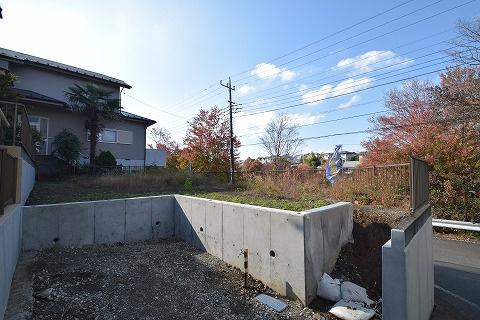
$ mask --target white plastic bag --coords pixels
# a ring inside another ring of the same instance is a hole
[[[375,314],[374,310],[363,307],[361,303],[354,302],[352,301],[348,302],[343,300],[338,301],[328,312],[332,314],[341,319],[346,320],[367,320],[372,318]]]
[[[369,299],[367,294],[366,289],[351,282],[347,281],[346,281],[341,284],[341,299],[345,300],[346,301],[352,301],[364,303],[369,306],[374,302],[370,299]]]
[[[317,292],[317,296],[331,301],[338,302],[341,298],[341,287],[340,280],[336,279],[332,279],[327,273],[324,273],[320,280],[318,282]]]

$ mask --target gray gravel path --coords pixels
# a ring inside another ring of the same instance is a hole
[[[260,283],[250,280],[251,288],[243,289],[243,274],[237,269],[230,267],[222,261],[183,242],[169,241],[143,242],[123,245],[93,246],[78,249],[60,248],[46,250],[39,252],[27,268],[33,280],[33,291],[38,292],[52,287],[52,293],[47,298],[35,297],[32,319],[226,319],[331,319],[327,314],[303,307],[300,303],[282,298],[289,306],[284,312],[278,313],[257,302],[254,298],[260,292],[275,294]]]

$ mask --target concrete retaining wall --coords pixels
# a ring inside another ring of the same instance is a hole
[[[341,203],[304,212],[287,211],[179,195],[150,197],[24,207],[23,242],[24,250],[41,249],[55,245],[74,246],[174,237],[190,243],[207,252],[242,270],[244,260],[241,250],[248,249],[249,273],[254,277],[281,294],[300,300],[303,304],[308,304],[315,296],[317,281],[324,271],[331,271],[335,263],[341,247],[350,239],[352,230],[352,205],[348,203]]]
[[[352,239],[353,219],[353,206],[349,203],[339,203],[303,212],[297,212],[267,208],[185,196],[176,195],[175,223],[175,237],[189,242],[232,265],[243,270],[243,257],[240,253],[242,249],[248,249],[249,273],[254,277],[281,294],[300,300],[304,304],[310,303],[316,296],[317,282],[323,273],[332,271],[342,246]]]
[[[401,230],[391,229],[391,239],[382,247],[382,271],[383,319],[429,319],[434,305],[434,273],[432,243],[432,218],[429,209],[423,216],[419,217],[407,228]]]
[[[35,166],[32,161],[22,149],[22,154],[21,177],[21,205],[25,204],[28,197],[35,183]]]
[[[21,249],[21,236],[22,214],[22,207],[19,205],[11,205],[6,207],[3,215],[0,215],[0,319],[2,319],[7,306],[11,283],[18,259]]]
[[[2,214],[0,214],[0,318],[2,320],[7,306],[11,283],[21,249],[22,245],[22,206],[26,201],[32,189],[35,182],[35,168],[32,162],[26,153],[18,147],[9,147],[18,160],[19,168],[17,179],[19,183],[17,187],[17,204],[7,206]]]
[[[63,246],[79,246],[93,244],[99,244],[167,238],[173,236],[174,196],[158,196],[153,197],[84,202],[29,206],[23,207],[23,250],[33,250],[47,248],[57,244]]]
[[[341,249],[347,243],[353,240],[352,232],[353,230],[353,207],[350,203],[344,202],[338,203],[311,210],[305,212],[305,249],[306,289],[307,301],[313,300],[316,296],[317,284],[324,272],[330,273],[334,267]]]

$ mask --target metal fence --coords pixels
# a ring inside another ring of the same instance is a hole
[[[385,182],[397,184],[407,190],[409,189],[409,163],[403,163],[401,164],[396,164],[376,166],[360,167],[343,169],[339,176],[339,180],[346,180],[360,187],[369,186],[377,184],[381,184]],[[236,173],[239,178],[246,178],[255,176],[276,178],[286,174],[293,175],[297,178],[309,178],[314,177],[325,183],[329,183],[325,174],[325,169],[297,169],[293,168],[286,170],[271,170],[261,171],[239,172]]]
[[[5,207],[10,204],[15,203],[16,199],[17,181],[17,159],[8,154],[7,149],[0,149],[0,207],[2,214]]]
[[[420,209],[429,203],[430,199],[429,176],[429,171],[427,162],[419,158],[412,156],[410,162],[410,203],[411,211],[414,215]]]

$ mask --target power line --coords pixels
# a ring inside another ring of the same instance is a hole
[[[432,62],[440,60],[445,60],[438,63],[433,64],[401,73],[395,74],[388,77],[392,77],[400,75],[404,73],[415,71],[421,69],[428,68],[437,65],[452,61],[452,59],[448,60],[444,57],[440,57],[432,59],[412,65],[410,65],[381,73],[380,76],[408,69]],[[350,75],[348,77],[336,80],[332,82],[327,82],[308,89],[312,92],[313,90],[318,91],[316,95],[321,95],[329,92],[332,89],[330,88],[321,89],[328,85],[339,84],[347,80],[353,79]],[[356,74],[355,77],[363,76],[374,73],[381,70],[404,64],[407,62],[402,61],[400,62],[362,73]],[[268,99],[275,99],[281,97],[288,96],[299,93],[298,89],[294,89],[293,91],[274,96],[261,97]],[[245,109],[254,110],[263,109],[258,106],[263,105],[267,105],[271,103],[260,104],[256,104],[248,105],[248,100],[247,102],[243,101],[243,104],[246,104]],[[293,97],[287,97],[271,102],[274,104],[278,104],[279,101],[291,100]],[[439,52],[433,52],[435,53],[428,54],[421,57],[414,58],[410,61],[432,55],[432,54],[436,54]],[[342,89],[346,89],[350,87],[342,87]],[[300,100],[296,97],[294,101]],[[318,90],[318,87],[322,90]],[[291,103],[292,101],[287,102]]]
[[[352,119],[368,116],[384,113],[391,112],[391,110],[381,110],[383,111],[378,111],[374,112],[366,113],[350,116],[339,118],[321,121],[307,124],[297,125],[294,127],[298,128],[328,123],[335,122]],[[251,136],[265,133],[265,131],[258,131],[260,132],[251,133],[244,135],[238,136],[241,137],[249,137]]]
[[[122,91],[124,95],[125,95],[141,104],[151,108],[153,109],[175,117],[180,118],[186,119],[186,118],[170,112],[164,110],[147,103],[138,99],[127,93],[123,91]]]
[[[323,111],[323,112],[316,114],[312,114],[312,116],[322,116],[326,114],[337,112],[345,111],[347,109],[349,110],[355,108],[361,107],[384,101],[381,99],[375,99],[377,100],[372,100],[360,103],[353,104],[347,108],[335,108]],[[258,126],[254,126],[252,127],[247,128],[244,130],[249,130],[253,129],[258,128]],[[241,135],[244,136],[249,136],[249,134],[245,135]]]
[[[337,31],[326,36],[320,39],[316,40],[301,47],[286,53],[267,61],[267,63],[271,63],[293,54],[297,52],[301,51],[318,43],[328,39],[334,36],[354,28],[364,23],[374,19],[409,3],[414,0],[410,0],[402,3],[368,18],[360,21],[356,23]],[[253,69],[248,69],[233,75],[233,77],[249,72]]]
[[[335,133],[326,135],[314,136],[302,138],[298,139],[301,141],[314,140],[332,137],[339,136],[360,134],[363,133],[370,133],[381,132],[385,130],[389,130],[396,129],[406,128],[414,126],[418,126],[436,124],[444,124],[461,120],[465,120],[470,117],[462,118],[464,119],[458,118],[452,118],[448,120],[446,119],[434,121],[426,121],[413,124],[403,125],[396,125],[386,126],[380,127],[376,129],[371,129],[361,130],[346,132]],[[254,143],[242,145],[239,147],[262,145],[262,143],[260,142],[258,143]]]
[[[350,92],[327,97],[320,99],[312,101],[301,103],[296,104],[278,108],[267,110],[236,116],[236,118],[243,117],[251,116],[257,114],[266,113],[266,112],[282,110],[299,106],[310,104],[327,100],[360,92],[387,85],[400,82],[427,75],[447,70],[449,68],[438,69],[433,71],[420,74],[413,76],[400,79],[381,84],[376,85],[356,90]]]
[[[326,55],[289,68],[289,71],[311,63],[312,62],[319,60],[323,58],[352,48],[372,41],[377,39],[394,33],[420,23],[454,10],[471,3],[477,0],[471,0],[461,4],[442,11],[395,29],[379,35],[351,46],[332,52]],[[311,55],[336,45],[352,39],[356,37],[367,33],[373,30],[399,19],[407,15],[402,16],[391,20],[347,38],[339,41],[335,43],[319,49],[274,67],[278,67],[286,65],[290,63]],[[433,3],[411,12],[408,15],[412,14],[443,1],[444,0],[440,0]],[[254,76],[255,74],[250,75],[239,79],[236,81],[243,81]],[[265,70],[262,72],[266,72],[269,70]]]
[[[353,75],[355,77],[363,76],[369,74],[374,73],[378,71],[391,68],[396,66],[400,66],[429,56],[435,55],[444,51],[445,50],[441,49],[430,53],[400,61],[396,63],[391,64],[371,70]],[[309,85],[320,82],[319,81],[339,76],[345,74],[347,75],[351,72],[347,71],[342,72],[338,72],[335,74],[323,77],[310,82],[305,83],[305,85]],[[261,98],[275,98],[291,94],[298,93],[298,91],[296,88],[292,88],[291,93],[286,93],[276,96],[261,96]],[[385,62],[389,61],[396,58],[396,57],[390,57],[386,59],[380,60],[368,65],[368,67]],[[243,104],[247,104],[258,100],[259,96],[246,100],[242,100]],[[440,57],[435,59],[422,62],[415,64],[417,65],[424,64],[430,62],[441,59],[443,59],[446,57]],[[412,67],[416,65],[408,65],[401,68],[397,68],[388,72],[393,72],[404,69]],[[324,83],[308,89],[313,89],[330,83]],[[350,75],[347,77],[336,81],[346,80],[353,77]],[[364,58],[367,59],[374,57],[375,55]],[[381,50],[379,54],[384,53]],[[282,92],[286,90],[282,90],[277,92]],[[365,60],[361,59],[360,61]]]
[[[439,35],[444,34],[452,30],[452,28],[450,28],[440,32],[406,43],[392,48],[388,51],[392,51],[421,42],[423,42],[428,39]],[[443,40],[442,41],[436,42],[432,44],[427,45],[423,47],[412,50],[405,52],[399,54],[401,55],[407,55],[413,53],[445,43],[447,41]],[[322,74],[328,74],[328,72],[321,71],[323,72],[317,72],[297,79],[288,83],[289,85],[302,82],[306,79],[312,78]],[[271,87],[257,91],[252,97],[259,97],[261,93],[268,92],[278,88],[284,87],[286,84],[282,83]],[[378,53],[346,64],[346,66],[350,65],[357,61],[362,61],[380,55],[385,51],[379,51]],[[245,85],[249,85],[248,81]],[[282,89],[278,92],[283,91]],[[372,64],[379,63],[377,62]]]

